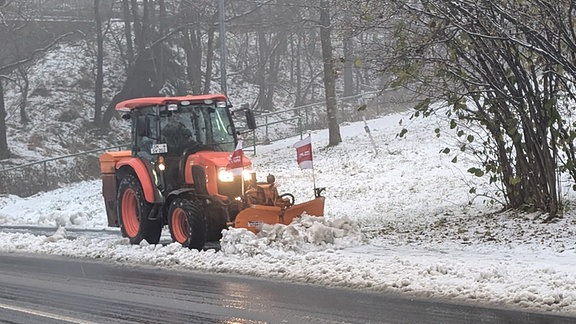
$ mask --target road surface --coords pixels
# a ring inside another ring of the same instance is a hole
[[[398,296],[269,281],[232,275],[169,271],[150,267],[130,267],[62,257],[32,255],[0,254],[0,323],[224,323],[575,323],[576,318],[563,317],[552,313],[534,313],[523,311],[478,307],[428,300],[416,300]]]

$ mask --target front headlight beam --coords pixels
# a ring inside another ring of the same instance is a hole
[[[234,180],[234,176],[231,170],[226,170],[226,168],[219,168],[218,171],[218,180],[222,182],[233,182]],[[252,178],[252,174],[255,173],[251,170],[245,169],[247,170],[243,170],[242,175],[244,181],[250,181]]]

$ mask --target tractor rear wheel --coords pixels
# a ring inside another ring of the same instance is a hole
[[[197,203],[185,198],[176,198],[170,205],[168,216],[169,229],[173,240],[191,249],[201,250],[204,246],[206,242],[206,221],[204,213]]]
[[[143,190],[139,180],[132,174],[128,174],[121,179],[119,184],[117,202],[118,200],[117,211],[118,219],[123,237],[129,238],[131,244],[139,244],[142,240],[146,240],[149,244],[157,244],[160,239],[162,228],[162,223],[160,218],[149,220],[149,216],[152,209],[153,205],[145,200]]]

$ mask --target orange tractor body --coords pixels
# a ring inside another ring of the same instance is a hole
[[[146,239],[151,244],[158,244],[163,226],[168,225],[172,239],[190,248],[201,249],[208,242],[219,241],[223,229],[230,227],[245,228],[256,233],[263,224],[290,224],[293,219],[303,214],[323,216],[324,200],[319,189],[314,189],[315,199],[295,205],[293,194],[279,195],[272,175],[268,175],[265,182],[257,182],[255,173],[251,171],[251,162],[243,153],[241,160],[241,175],[230,170],[230,158],[238,143],[238,133],[231,117],[236,114],[244,114],[247,128],[254,130],[256,126],[252,113],[248,108],[232,111],[223,94],[194,96],[137,98],[120,102],[115,108],[124,114],[123,118],[132,120],[132,150],[105,152],[100,157],[102,188],[109,226],[121,228],[121,233],[135,245]]]

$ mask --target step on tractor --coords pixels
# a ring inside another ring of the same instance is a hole
[[[245,106],[234,111],[226,97],[221,94],[191,96],[135,98],[118,103],[115,109],[122,114],[122,118],[131,121],[131,150],[105,152],[100,157],[102,188],[109,227],[120,227],[122,235],[128,238],[132,244],[139,244],[143,239],[152,244],[159,243],[164,225],[168,226],[172,240],[192,249],[203,249],[207,243],[220,241],[222,230],[230,227],[245,228],[257,234],[263,224],[290,224],[293,219],[305,213],[314,216],[322,216],[324,211],[324,199],[319,188],[314,188],[314,199],[296,205],[292,194],[279,194],[273,175],[268,175],[264,181],[258,183],[256,175],[251,169],[251,161],[242,153],[240,161],[240,175],[230,168],[231,157],[237,148],[239,132],[232,120],[242,116],[243,129],[250,131],[256,128],[255,118],[251,110]]]

